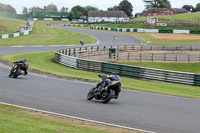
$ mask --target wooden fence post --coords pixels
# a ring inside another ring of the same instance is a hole
[[[134,45],[132,45],[132,51],[134,51]]]
[[[76,48],[74,48],[74,58],[76,55]]]
[[[126,45],[124,45],[124,51],[126,51]]]
[[[200,53],[199,55],[199,62],[200,60]]]
[[[164,61],[166,61],[166,54],[164,54]]]
[[[152,52],[152,63],[154,60],[154,54]]]
[[[190,62],[190,55],[188,53],[188,62]]]
[[[178,54],[176,54],[176,63],[178,60]]]
[[[130,53],[128,53],[128,57],[127,60],[131,59],[130,58]]]
[[[69,57],[71,54],[71,49],[69,49]]]
[[[117,60],[119,60],[119,53],[117,51]]]
[[[142,53],[140,53],[140,63],[142,59]]]

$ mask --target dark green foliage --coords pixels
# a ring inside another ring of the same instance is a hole
[[[71,10],[72,12],[76,14],[80,14],[82,16],[88,16],[88,14],[89,10],[98,11],[98,8],[90,6],[82,7],[78,5],[76,6],[74,6]]]
[[[113,6],[115,7],[110,7],[106,10],[111,11],[119,11],[119,10],[118,6]]]
[[[71,10],[71,12],[76,13],[82,15],[86,15],[87,13],[86,9],[85,8],[78,5],[76,6],[74,6]]]
[[[196,6],[195,11],[200,11],[200,4],[199,2]]]
[[[186,9],[188,11],[192,11],[192,12],[196,9],[191,5],[184,5],[182,8]]]
[[[171,5],[169,1],[167,0],[143,0],[143,1],[145,4],[146,9],[154,7],[157,8],[171,8]]]
[[[69,21],[72,21],[73,17],[73,13],[71,11],[68,16]]]
[[[124,1],[121,1],[118,7],[119,9],[119,11],[123,11],[130,17],[134,16],[132,15],[133,7],[131,3],[127,0],[122,0]]]

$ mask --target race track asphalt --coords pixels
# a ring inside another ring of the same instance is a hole
[[[93,120],[134,128],[155,132],[166,133],[170,133],[174,132],[179,133],[196,133],[200,132],[200,100],[198,99],[184,98],[180,97],[157,94],[142,92],[126,90],[123,89],[118,100],[112,100],[107,104],[103,104],[98,101],[93,100],[91,101],[86,100],[87,93],[96,83],[85,82],[76,80],[71,80],[37,74],[30,71],[28,76],[20,76],[18,79],[8,78],[10,67],[0,63],[0,102],[2,102],[49,111],[83,118]],[[53,46],[51,47],[0,47],[0,55],[12,53],[30,52],[39,51],[49,51],[63,49],[60,47]],[[100,41],[100,44],[107,44],[105,42]],[[90,32],[87,34],[95,35]],[[101,36],[103,34],[100,30]]]

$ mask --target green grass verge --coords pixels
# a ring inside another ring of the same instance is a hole
[[[152,62],[123,62],[120,64],[123,64],[135,66],[145,67],[152,68],[161,69],[175,71],[185,72],[194,73],[200,74],[200,63],[168,63]]]
[[[84,39],[86,45],[87,44],[92,44],[97,42],[96,38],[93,37],[88,35],[77,32],[70,31],[54,28],[50,27],[46,27],[43,25],[46,25],[48,23],[63,23],[63,21],[36,21],[34,25],[33,32],[33,34],[27,36],[15,37],[17,38],[0,39],[0,46],[7,46],[26,45],[80,45],[80,39]]]
[[[5,105],[0,104],[0,132],[3,133],[105,133],[124,132],[132,132],[127,130],[114,128],[112,127],[101,126],[97,124],[92,124],[88,122],[81,121],[75,120],[68,118],[64,118],[47,114],[42,113],[34,111],[27,110]],[[135,132],[133,131],[133,133],[137,133]]]
[[[13,19],[0,17],[0,35],[2,34],[17,33],[15,32],[19,31],[20,28],[22,24],[25,24],[25,21],[23,20],[17,19]]]
[[[97,81],[101,80],[97,78],[98,73],[83,71],[78,70],[67,67],[53,62],[55,52],[39,52],[37,53],[28,53],[9,55],[4,55],[2,58],[11,62],[25,58],[23,57],[28,57],[30,66],[31,69],[47,73],[51,73],[51,74],[64,76],[74,78]],[[158,93],[170,95],[180,96],[187,97],[196,98],[200,98],[200,88],[196,86],[183,85],[179,84],[165,83],[151,82],[139,80],[123,77],[122,78],[122,87],[124,88],[142,91]]]

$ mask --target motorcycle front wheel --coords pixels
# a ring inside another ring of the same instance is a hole
[[[94,97],[94,91],[96,88],[95,87],[91,89],[88,93],[87,98],[88,100],[92,100]]]

